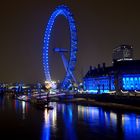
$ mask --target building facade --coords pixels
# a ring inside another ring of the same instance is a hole
[[[133,50],[132,46],[128,45],[121,45],[113,49],[112,58],[113,62],[115,59],[117,61],[132,60],[133,60]]]
[[[117,57],[116,58],[114,54],[113,60],[113,65],[108,67],[105,66],[105,62],[101,67],[98,63],[98,67],[94,67],[94,69],[91,65],[89,70],[83,79],[84,90],[90,93],[107,93],[117,91],[120,93],[121,92],[125,92],[130,91],[139,92],[140,90],[140,60],[133,60],[131,49],[130,53],[131,52],[129,56],[130,56],[129,59],[126,59],[126,56],[117,55],[119,56]],[[122,49],[120,55],[124,50],[122,52]],[[129,47],[128,47],[129,49],[131,48]],[[113,52],[114,53],[114,49]],[[117,59],[114,59],[115,58]]]

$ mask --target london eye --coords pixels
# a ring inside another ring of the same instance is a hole
[[[74,75],[74,72],[76,64],[77,56],[76,58],[77,52],[77,31],[74,18],[72,13],[70,9],[66,6],[65,5],[61,5],[57,7],[56,8],[51,15],[47,25],[44,37],[43,55],[43,63],[45,76],[45,80],[49,82],[52,82],[50,71],[49,58],[49,47],[51,47],[50,45],[51,33],[54,23],[56,20],[58,16],[64,16],[68,22],[69,26],[70,36],[70,51],[66,50],[68,49],[60,48],[53,48],[53,51],[59,53],[62,59],[66,73],[63,80],[61,82],[61,88],[64,89],[68,89],[68,88],[72,81],[74,81],[76,84],[76,79]],[[69,53],[69,60],[67,60],[64,54],[65,52]]]

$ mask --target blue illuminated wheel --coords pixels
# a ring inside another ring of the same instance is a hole
[[[48,55],[49,51],[49,45],[50,41],[51,33],[53,26],[54,23],[57,17],[61,15],[62,16],[63,16],[68,20],[70,32],[70,56],[67,68],[68,69],[68,73],[67,71],[66,74],[62,82],[62,87],[63,89],[67,89],[72,80],[72,77],[71,72],[72,74],[75,68],[76,62],[77,46],[77,32],[75,24],[75,19],[74,21],[73,15],[69,8],[67,6],[63,5],[61,5],[56,8],[52,14],[47,25],[47,27],[45,33],[44,39],[43,56],[43,62],[45,75],[46,81],[47,81],[51,82],[52,80],[51,79],[49,63],[49,59]]]

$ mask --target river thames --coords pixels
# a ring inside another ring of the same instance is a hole
[[[112,110],[105,109],[101,107],[86,106],[71,104],[51,103],[55,109],[47,111],[47,109],[43,110],[39,110],[34,107],[29,103],[8,98],[9,97],[0,97],[0,129],[1,139],[18,139],[41,140],[83,140],[81,139],[91,140],[140,140],[140,114],[132,112],[127,112]]]

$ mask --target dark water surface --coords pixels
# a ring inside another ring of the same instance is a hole
[[[0,97],[0,140],[10,139],[15,140],[13,139],[38,140],[50,140],[48,139],[55,140],[84,140],[82,139],[89,140],[122,140],[120,139],[129,140],[140,140],[140,114],[115,111],[110,110],[106,110],[100,107],[93,107],[69,104],[52,103],[54,110],[38,110],[34,107],[28,103],[21,101],[10,99],[7,97]]]

